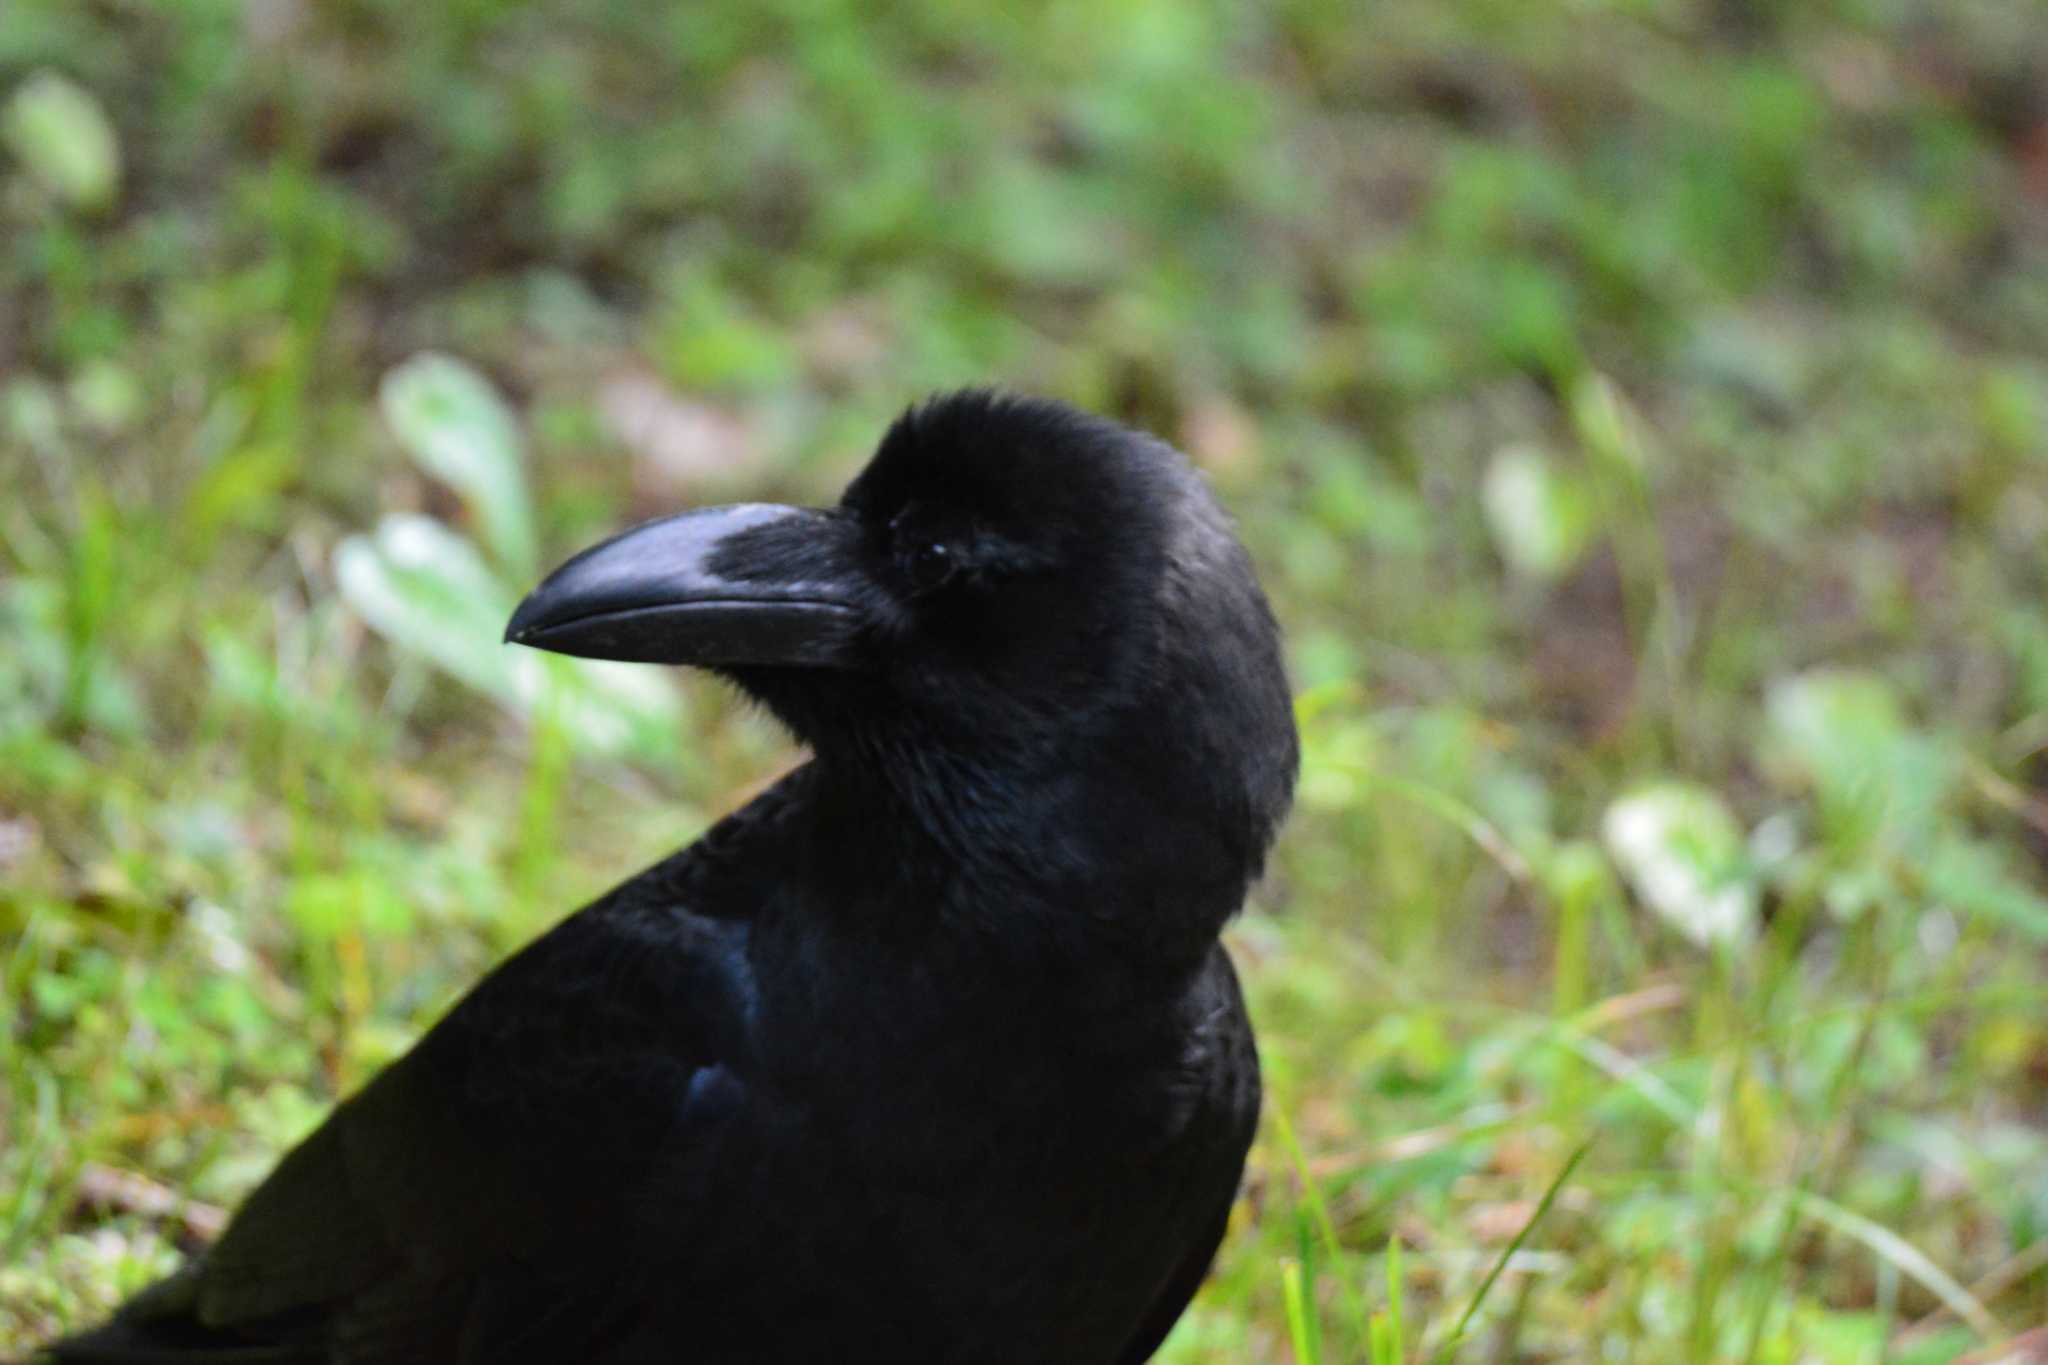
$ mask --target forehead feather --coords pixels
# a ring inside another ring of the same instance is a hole
[[[1174,501],[1182,475],[1179,458],[1164,444],[1063,404],[981,390],[969,390],[933,398],[910,409],[890,428],[871,463],[847,491],[847,503],[872,516],[888,516],[908,504],[937,504],[971,517],[1030,530],[1091,530],[1115,526],[1129,534],[1153,525]]]

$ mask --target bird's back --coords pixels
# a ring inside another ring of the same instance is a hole
[[[1220,946],[1186,979],[1113,994],[1098,1018],[1058,1010],[1060,983],[985,967],[979,980],[935,984],[921,955],[909,980],[831,973],[836,1028],[761,996],[760,901],[787,894],[795,838],[786,808],[800,773],[694,845],[577,913],[504,964],[277,1166],[203,1260],[133,1303],[105,1330],[57,1347],[60,1362],[108,1362],[769,1361],[856,1357],[1029,1362],[1143,1359],[1192,1293],[1220,1237],[1258,1110],[1258,1071],[1234,976]],[[794,1020],[802,1055],[762,1032],[763,1012]]]

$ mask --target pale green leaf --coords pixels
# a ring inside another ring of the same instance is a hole
[[[467,684],[513,705],[530,705],[536,692],[499,640],[503,625],[514,605],[513,599],[469,542],[429,517],[401,514],[386,517],[372,537],[354,536],[342,542],[335,551],[335,574],[344,598],[371,626],[396,644],[426,658]]]
[[[1518,573],[1545,580],[1561,577],[1581,560],[1590,541],[1594,525],[1593,500],[1583,483],[1541,452],[1527,447],[1508,447],[1495,455],[1482,484],[1482,506],[1501,557]]]
[[[1753,934],[1758,914],[1758,890],[1750,872],[1743,830],[1715,792],[1694,786],[1668,782],[1641,787],[1609,805],[1602,822],[1602,836],[1619,870],[1646,907],[1701,946],[1744,942]]]
[[[111,206],[118,191],[121,169],[119,143],[113,126],[94,94],[59,73],[45,70],[28,77],[14,92],[0,118],[0,135],[31,176],[57,197],[81,209],[96,210]]]
[[[679,697],[660,670],[626,664],[558,657],[502,643],[501,632],[516,600],[471,543],[431,518],[399,513],[383,520],[374,535],[349,537],[335,551],[335,573],[345,601],[380,634],[525,717],[548,709],[574,744],[592,753],[656,756],[673,753],[681,731]]]
[[[380,406],[402,444],[424,471],[453,488],[464,500],[498,566],[521,582],[532,579],[537,569],[536,531],[522,464],[522,439],[515,417],[486,378],[463,361],[430,352],[414,357],[387,374],[380,389]]]
[[[1940,842],[1922,868],[1926,890],[1939,900],[1964,913],[1982,917],[2018,931],[2036,943],[2048,943],[2048,899],[2010,874],[1999,847],[1987,842],[1951,837]]]
[[[1946,749],[1910,728],[1893,687],[1880,677],[1848,670],[1819,669],[1774,683],[1766,697],[1768,757],[1781,773],[1812,787],[1819,798],[1825,825],[1833,843],[1849,849],[1878,839],[1899,847],[1923,843],[1934,827],[1942,800],[1954,777],[1953,757]]]

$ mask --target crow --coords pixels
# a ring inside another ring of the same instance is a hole
[[[1292,799],[1298,747],[1275,622],[1238,539],[1199,475],[1168,443],[1054,402],[973,390],[934,397],[902,414],[835,508],[738,505],[688,512],[629,530],[567,561],[517,607],[506,640],[583,657],[699,666],[724,676],[793,731],[810,758],[687,847],[567,918],[493,971],[417,1043],[283,1158],[212,1247],[92,1331],[49,1348],[58,1362],[489,1362],[1047,1362],[1112,1365],[1148,1359],[1190,1301],[1226,1230],[1261,1101],[1253,1034],[1218,931],[1240,907]]]

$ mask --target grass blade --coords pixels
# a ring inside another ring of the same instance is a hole
[[[1459,1319],[1450,1336],[1436,1354],[1437,1361],[1446,1360],[1448,1352],[1463,1340],[1467,1327],[1514,1255],[1521,1247],[1535,1227],[1543,1218],[1572,1173],[1593,1145],[1594,1138],[1589,1137],[1576,1148],[1545,1191],[1535,1210],[1500,1255]]]
[[[1368,1318],[1358,1291],[1341,1271],[1344,1255],[1327,1202],[1304,1154],[1284,1106],[1276,1101],[1269,1106],[1277,1130],[1288,1153],[1313,1218],[1329,1264],[1339,1271],[1339,1282],[1347,1315],[1350,1319],[1354,1344],[1364,1344],[1368,1339]]]
[[[1986,1342],[2003,1341],[2006,1331],[1985,1305],[1914,1246],[1889,1229],[1814,1193],[1794,1192],[1794,1204],[1805,1216],[1861,1243],[1885,1262],[1924,1287]]]
[[[1290,1339],[1297,1365],[1319,1365],[1320,1355],[1313,1325],[1313,1314],[1301,1263],[1291,1258],[1282,1263],[1282,1292]]]
[[[1388,1294],[1388,1306],[1385,1313],[1390,1350],[1386,1358],[1390,1365],[1402,1365],[1404,1351],[1403,1342],[1404,1336],[1402,1302],[1403,1273],[1402,1260],[1402,1245],[1397,1234],[1390,1233],[1388,1241],[1387,1266]]]

